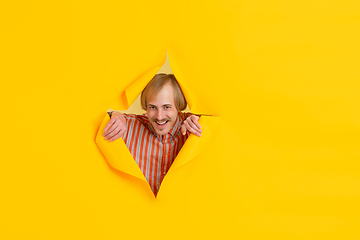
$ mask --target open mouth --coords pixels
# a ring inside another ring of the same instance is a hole
[[[165,126],[168,121],[168,120],[164,121],[155,121],[158,126]]]

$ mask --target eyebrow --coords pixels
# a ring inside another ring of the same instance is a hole
[[[163,104],[162,107],[167,106],[172,106],[172,104]],[[148,106],[157,107],[156,105],[152,104],[148,104]]]

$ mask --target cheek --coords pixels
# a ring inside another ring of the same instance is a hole
[[[178,115],[178,113],[175,109],[175,111],[172,111],[170,116],[172,120],[174,120],[175,121]]]
[[[148,110],[147,113],[148,119],[151,120],[152,119],[154,115],[154,111],[150,110]]]

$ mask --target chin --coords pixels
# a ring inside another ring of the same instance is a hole
[[[168,133],[169,131],[169,129],[166,129],[162,130],[156,130],[156,133],[160,135],[164,135]]]
[[[155,124],[154,122],[153,127],[155,131],[158,135],[164,135],[168,133],[169,131],[169,129],[168,128],[160,129],[158,127],[156,123]]]

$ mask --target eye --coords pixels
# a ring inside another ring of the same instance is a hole
[[[170,109],[172,107],[168,106],[165,106],[165,109]]]
[[[154,106],[150,106],[147,108],[151,109],[155,109],[155,107]]]

